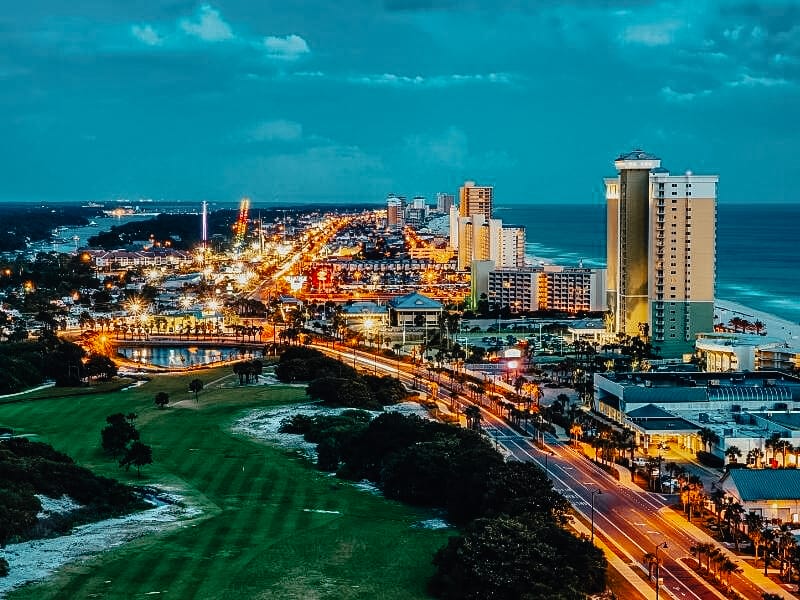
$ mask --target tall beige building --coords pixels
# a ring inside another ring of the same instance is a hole
[[[493,187],[489,186],[476,186],[474,181],[468,181],[459,189],[459,204],[460,216],[465,217],[469,217],[481,215],[487,220],[492,218]]]
[[[615,159],[618,177],[605,179],[607,206],[607,292],[613,332],[634,335],[647,334],[664,357],[674,357],[693,351],[696,333],[713,331],[717,176],[673,175],[661,167],[661,159],[636,149]]]

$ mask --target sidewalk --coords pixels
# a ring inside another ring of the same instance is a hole
[[[694,524],[690,522],[669,507],[664,507],[659,512],[663,518],[684,531],[698,542],[712,543],[740,567],[744,570],[742,576],[764,592],[775,594],[788,600],[795,600],[795,596],[785,591],[783,587],[762,574],[764,570],[758,569],[726,548]]]
[[[603,551],[609,564],[633,587],[634,587],[639,594],[647,600],[655,600],[655,589],[647,582],[626,562],[609,549],[598,536],[595,536],[595,545]],[[588,538],[590,537],[590,529],[578,519],[573,518],[570,525],[579,535]]]

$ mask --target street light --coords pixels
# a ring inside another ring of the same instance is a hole
[[[546,476],[549,480],[549,476],[548,457],[551,456],[555,456],[555,453],[552,451],[542,451],[544,452],[545,462],[545,470]]]
[[[594,542],[594,499],[596,494],[599,495],[603,492],[599,489],[590,491],[591,497],[591,539],[592,545]]]
[[[660,575],[659,570],[659,562],[658,553],[660,548],[668,549],[668,545],[666,541],[656,545],[655,550],[655,556],[656,592],[656,600],[659,600],[659,591],[660,587],[659,582]]]

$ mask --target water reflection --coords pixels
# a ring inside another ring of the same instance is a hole
[[[188,367],[209,365],[222,360],[235,360],[256,358],[257,354],[251,350],[242,350],[235,348],[199,348],[191,347],[124,347],[118,349],[119,353],[127,359],[137,363],[174,368],[188,368]]]

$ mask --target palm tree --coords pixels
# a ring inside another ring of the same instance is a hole
[[[569,433],[572,438],[574,438],[575,445],[577,446],[579,438],[583,435],[583,430],[581,424],[577,422],[573,422],[570,428]]]
[[[464,410],[464,414],[467,420],[467,429],[480,430],[480,425],[481,417],[480,410],[477,406],[469,406]]]
[[[720,440],[719,437],[711,428],[705,427],[698,432],[698,436],[699,436],[704,445],[704,449],[706,452],[710,452],[710,445],[718,444]]]
[[[781,439],[773,445],[773,454],[781,451],[783,463],[783,467],[786,468],[786,464],[787,454],[793,451],[792,443],[785,439]]]
[[[740,526],[743,521],[742,516],[745,511],[744,507],[739,502],[735,501],[729,504],[726,508],[726,514],[725,518],[728,525],[729,532],[733,538],[736,551],[739,551],[739,542]]]
[[[767,572],[769,563],[769,556],[772,544],[776,541],[776,537],[774,529],[766,527],[762,530],[761,535],[764,545],[764,575],[767,576]]]
[[[761,462],[764,458],[764,454],[759,447],[755,447],[748,451],[747,456],[747,463],[755,466],[755,468],[761,468],[762,465]]]
[[[742,569],[734,562],[730,558],[726,557],[721,562],[719,569],[720,569],[720,573],[725,575],[726,587],[729,592],[730,590],[730,580],[731,574],[736,573],[742,572]]]
[[[737,463],[737,457],[741,457],[742,453],[740,449],[736,446],[729,446],[725,451],[725,455],[729,460],[730,463]]]
[[[771,460],[775,460],[776,446],[780,442],[781,436],[779,432],[775,432],[764,442],[765,449],[771,449],[772,453]]]

